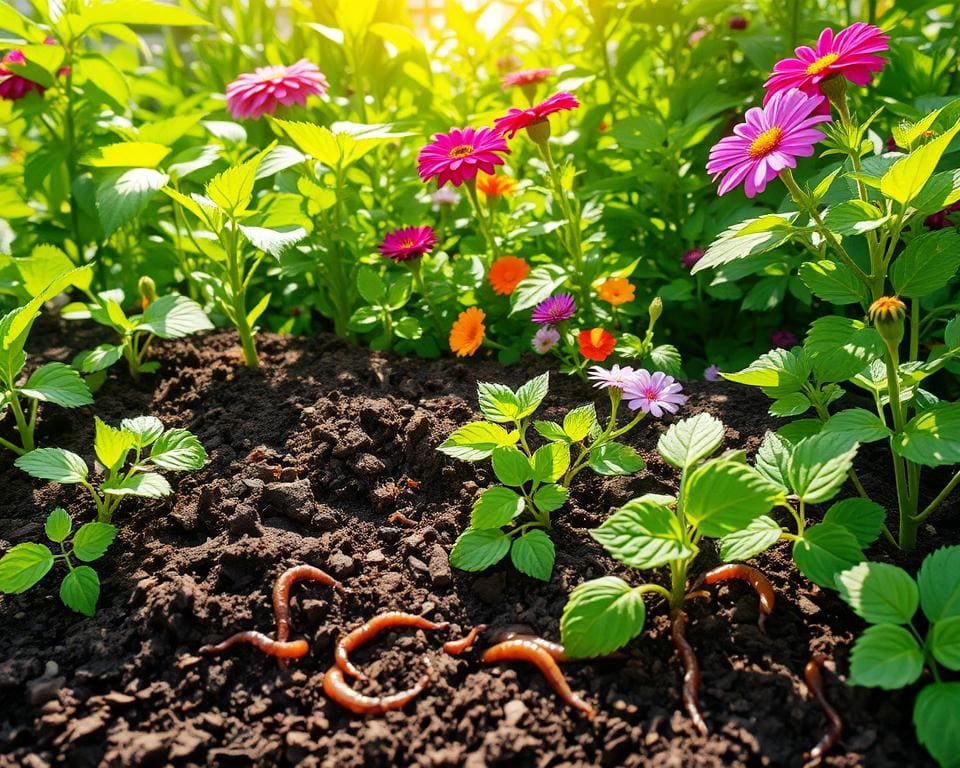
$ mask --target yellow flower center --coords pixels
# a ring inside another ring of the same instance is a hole
[[[462,144],[451,149],[448,154],[448,157],[453,158],[460,158],[469,155],[473,152],[474,148],[472,145]]]
[[[411,238],[407,238],[402,240],[400,244],[402,248],[411,248],[414,246],[414,242]]]
[[[594,347],[598,347],[601,343],[603,339],[603,329],[599,328],[593,328],[590,333],[590,341]]]
[[[818,75],[836,61],[840,56],[834,52],[823,56],[808,66],[806,70],[806,74],[811,75]]]
[[[749,156],[754,159],[765,156],[775,150],[779,143],[782,135],[782,129],[778,127],[773,127],[761,133],[753,140],[748,150]]]

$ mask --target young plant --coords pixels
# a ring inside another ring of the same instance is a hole
[[[866,562],[842,572],[835,581],[841,597],[869,626],[853,645],[850,662],[849,684],[893,690],[913,685],[928,671],[929,677],[917,696],[913,710],[913,721],[918,739],[941,766],[956,766],[960,752],[960,682],[945,680],[941,668],[955,672],[960,671],[960,545],[941,548],[926,557],[915,580],[906,572],[891,564]],[[924,616],[919,621],[915,615],[919,606]]]
[[[376,332],[370,343],[371,348],[382,350],[390,349],[397,340],[417,340],[423,333],[423,328],[417,318],[402,311],[411,298],[414,281],[411,273],[389,274],[385,277],[369,265],[361,265],[357,272],[357,289],[360,296],[367,304],[360,307],[350,317],[349,326],[351,330],[361,333]]]
[[[125,497],[161,498],[172,494],[170,483],[156,470],[185,471],[199,470],[205,463],[208,455],[195,436],[187,430],[177,428],[165,430],[159,419],[151,416],[142,416],[131,419],[124,419],[118,429],[97,418],[94,449],[97,458],[103,469],[103,478],[98,481],[91,479],[88,465],[79,455],[61,448],[44,448],[31,451],[16,460],[15,465],[33,477],[58,483],[80,485],[88,491],[96,506],[98,523],[110,523],[113,515]]]
[[[485,421],[473,422],[456,430],[437,450],[469,463],[489,459],[500,485],[485,489],[474,503],[469,527],[460,535],[451,552],[451,564],[465,571],[481,571],[495,564],[509,553],[514,566],[523,573],[542,580],[550,579],[556,551],[548,533],[552,528],[551,514],[564,506],[573,479],[586,468],[605,476],[628,475],[643,469],[644,463],[636,449],[617,441],[635,427],[648,413],[674,412],[685,399],[669,377],[659,383],[659,401],[628,400],[630,410],[641,411],[624,425],[618,425],[620,407],[638,374],[651,375],[616,366],[610,372],[596,367],[592,375],[608,391],[611,413],[605,426],[600,425],[595,408],[591,403],[569,411],[561,422],[531,419],[548,392],[549,373],[538,376],[514,391],[505,385],[478,382],[478,399]],[[534,448],[528,439],[530,426],[546,443]]]
[[[123,292],[119,290],[104,292],[89,304],[75,303],[63,308],[61,314],[68,319],[91,319],[116,331],[121,340],[116,344],[104,344],[81,353],[74,360],[74,367],[84,373],[93,373],[105,370],[121,359],[126,360],[131,377],[137,381],[142,373],[151,373],[159,369],[159,362],[146,360],[152,342],[156,338],[166,339],[181,338],[196,332],[213,329],[212,325],[200,304],[186,297],[175,293],[158,298],[153,280],[144,276],[139,282],[143,312],[127,316],[123,309]]]
[[[61,583],[59,594],[62,601],[68,608],[88,616],[93,616],[100,593],[99,576],[91,566],[80,563],[90,563],[102,557],[116,536],[116,529],[112,524],[101,522],[88,522],[73,532],[73,520],[64,509],[57,507],[48,516],[44,527],[47,538],[60,548],[56,555],[46,544],[29,542],[15,545],[0,559],[0,593],[21,594],[35,585],[50,571],[58,560],[62,561],[68,570]]]
[[[560,627],[563,645],[570,656],[583,658],[606,655],[625,645],[643,630],[646,616],[645,595],[653,594],[665,599],[671,613],[674,639],[689,678],[700,680],[696,658],[685,639],[686,603],[699,595],[688,581],[690,569],[700,552],[704,538],[722,539],[746,531],[778,504],[785,504],[784,491],[746,463],[742,453],[728,453],[713,457],[724,440],[724,425],[713,416],[703,413],[674,424],[659,438],[657,450],[666,462],[680,471],[678,496],[648,494],[627,503],[590,534],[614,559],[644,571],[668,565],[670,574],[670,588],[652,582],[634,586],[617,577],[607,576],[584,583],[573,589],[562,615]],[[705,730],[696,701],[696,684],[683,694],[689,712],[701,730]]]

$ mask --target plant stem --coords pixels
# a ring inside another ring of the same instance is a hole
[[[230,244],[227,250],[229,277],[232,291],[234,321],[242,344],[245,365],[249,368],[254,369],[259,368],[259,363],[254,336],[247,319],[245,282],[243,278],[239,237],[239,231],[236,220],[230,219]]]
[[[923,521],[933,514],[954,489],[960,484],[960,471],[958,471],[951,479],[941,492],[935,498],[920,514],[913,516],[913,521],[918,523]]]
[[[79,209],[74,190],[74,183],[77,173],[76,142],[76,134],[73,95],[73,73],[75,68],[73,60],[73,52],[74,40],[70,39],[65,46],[65,56],[64,65],[66,69],[65,86],[66,103],[64,120],[69,200],[72,233],[78,256],[79,264],[83,265],[83,246],[78,213]]]
[[[500,258],[501,253],[494,236],[490,228],[477,194],[475,180],[470,180],[465,182],[465,186],[473,209],[482,233],[488,244],[494,259]]]
[[[34,450],[35,446],[33,431],[28,423],[19,400],[19,397],[15,391],[9,402],[15,421],[17,430],[20,436],[23,450],[24,453]]]
[[[905,461],[893,450],[891,437],[891,456],[893,460],[899,512],[899,545],[901,549],[911,550],[916,546],[917,522],[913,520],[909,488],[904,465]],[[894,432],[898,434],[902,432],[904,424],[899,378],[899,354],[895,344],[887,342],[887,382],[888,396],[894,427]]]

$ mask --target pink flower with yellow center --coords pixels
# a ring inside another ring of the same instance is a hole
[[[768,103],[775,93],[794,88],[811,95],[819,95],[821,83],[831,77],[840,76],[857,85],[864,86],[870,83],[874,74],[883,68],[885,60],[876,54],[889,49],[888,38],[877,27],[858,21],[835,35],[830,27],[823,30],[817,42],[816,50],[804,45],[795,49],[796,58],[783,59],[776,64],[772,75],[765,84],[768,92],[763,103]]]
[[[505,116],[495,119],[494,124],[497,131],[512,139],[518,131],[535,124],[546,122],[549,115],[559,112],[578,108],[580,104],[576,97],[567,92],[561,92],[551,96],[546,100],[527,109],[510,108]]]
[[[824,138],[824,134],[813,126],[830,120],[829,115],[812,114],[825,99],[820,95],[808,95],[796,89],[775,93],[769,103],[762,108],[754,107],[747,111],[744,122],[734,128],[734,135],[722,139],[711,149],[706,170],[716,178],[723,176],[717,192],[722,196],[743,182],[746,196],[750,198],[764,191],[768,182],[786,168],[796,168],[796,158],[811,156],[814,152],[814,144]]]
[[[433,229],[428,226],[415,226],[398,229],[386,235],[379,247],[380,254],[395,261],[406,261],[423,256],[431,251],[438,241]]]
[[[535,85],[543,82],[554,74],[553,70],[549,68],[534,68],[512,72],[502,77],[501,81],[504,88],[529,85]]]
[[[475,178],[478,172],[493,174],[496,166],[505,163],[501,153],[508,154],[509,150],[503,137],[495,130],[485,127],[479,129],[469,128],[451,129],[449,133],[439,133],[434,136],[433,142],[423,147],[418,156],[418,172],[424,183],[435,177],[439,187],[448,182],[456,187]]]
[[[323,73],[312,63],[304,58],[290,66],[270,66],[257,68],[253,73],[241,74],[227,86],[226,93],[228,108],[234,118],[256,119],[266,114],[274,114],[279,106],[304,105],[309,96],[322,96],[327,93],[329,85]]]

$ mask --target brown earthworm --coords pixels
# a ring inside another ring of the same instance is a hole
[[[334,587],[342,596],[346,591],[342,584],[325,572],[313,566],[304,564],[289,568],[278,577],[275,583],[272,596],[276,623],[276,639],[282,642],[289,638],[290,628],[290,619],[289,596],[292,585],[299,581],[310,580]]]
[[[702,735],[706,736],[710,732],[701,713],[699,701],[700,673],[699,665],[695,652],[685,637],[685,628],[688,617],[684,610],[676,610],[673,615],[671,633],[672,639],[684,668],[682,695],[683,702],[688,713],[695,726]]]
[[[759,598],[759,611],[758,626],[763,632],[766,617],[772,613],[775,602],[775,593],[770,583],[764,575],[757,569],[747,565],[738,563],[731,563],[722,565],[707,572],[699,577],[694,585],[693,590],[704,584],[710,585],[730,579],[738,579],[747,582],[756,592]]]
[[[346,681],[341,668],[336,665],[330,667],[324,675],[323,682],[324,691],[329,698],[341,706],[357,714],[366,715],[382,714],[388,711],[402,708],[426,689],[430,683],[430,674],[426,671],[412,688],[388,696],[372,697],[361,694],[352,689]],[[430,665],[429,658],[423,657],[429,670]]]
[[[569,660],[563,645],[559,643],[553,642],[527,632],[509,630],[499,632],[495,637],[496,644],[512,640],[526,640],[535,643],[545,650],[556,662],[565,662]]]
[[[823,684],[822,667],[827,659],[826,655],[817,655],[806,664],[804,671],[804,680],[809,691],[819,704],[828,723],[827,731],[820,740],[809,753],[805,754],[803,758],[816,762],[822,759],[834,746],[842,735],[843,723],[840,716],[827,700],[823,692]]]
[[[595,717],[595,711],[588,703],[575,694],[571,689],[553,656],[539,643],[527,638],[517,638],[499,643],[488,649],[481,657],[481,661],[485,663],[515,660],[528,662],[536,665],[553,689],[565,703],[581,711],[589,718]]]
[[[449,626],[447,622],[434,623],[421,616],[402,612],[388,612],[379,615],[368,621],[339,640],[335,648],[335,658],[338,667],[345,673],[361,680],[365,680],[366,676],[354,665],[349,661],[349,654],[362,645],[371,640],[382,631],[396,627],[412,627],[433,630],[445,629]]]
[[[469,650],[475,642],[479,634],[488,629],[484,623],[476,626],[463,638],[446,642],[443,646],[443,650],[448,654],[457,656]]]
[[[259,632],[253,631],[243,631],[236,634],[216,645],[204,645],[199,649],[199,653],[210,654],[219,654],[238,643],[249,643],[264,653],[282,660],[300,658],[307,654],[309,647],[305,640],[298,640],[289,642],[274,640]]]

